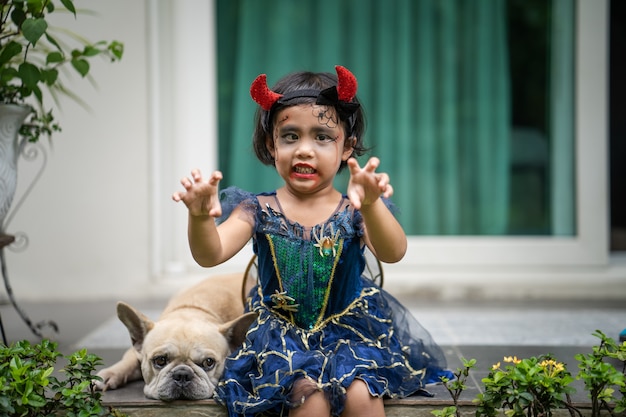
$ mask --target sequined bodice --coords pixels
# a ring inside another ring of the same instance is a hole
[[[308,229],[287,219],[271,201],[276,197],[272,194],[260,196],[256,219],[255,250],[259,256],[259,278],[265,304],[278,314],[282,315],[297,326],[307,329],[313,329],[322,325],[328,319],[342,312],[359,294],[361,289],[360,278],[364,263],[361,246],[359,218],[344,199],[334,214],[325,222]]]

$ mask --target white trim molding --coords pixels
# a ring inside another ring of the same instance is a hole
[[[183,204],[174,204],[170,197],[173,192],[180,189],[179,179],[188,175],[192,169],[199,168],[204,172],[210,172],[217,168],[217,106],[214,2],[205,0],[148,0],[150,79],[150,118],[152,205],[151,276],[158,278],[169,276],[178,277],[187,273],[190,268],[195,269],[189,250],[186,237],[187,212]]]

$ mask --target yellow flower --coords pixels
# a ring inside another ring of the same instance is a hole
[[[509,357],[504,357],[504,361],[508,363],[512,363],[517,364],[521,362],[522,361],[515,356],[507,356]]]
[[[499,362],[493,365],[492,366],[492,370],[498,370],[500,367],[501,363]]]
[[[555,360],[551,359],[549,360],[545,360],[540,363],[540,365],[544,370],[549,377],[555,377],[558,373],[563,372],[565,368],[563,363],[556,362]]]

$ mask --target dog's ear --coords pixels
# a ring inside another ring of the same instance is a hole
[[[131,306],[123,302],[117,302],[117,313],[118,317],[127,328],[128,329],[132,344],[135,349],[140,352],[146,335],[154,326],[154,322],[142,313]]]
[[[228,340],[231,350],[235,350],[242,344],[245,339],[246,334],[250,326],[257,317],[257,314],[253,312],[249,312],[229,322],[225,323],[219,327],[219,330],[224,336]]]

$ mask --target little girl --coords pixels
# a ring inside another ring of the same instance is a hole
[[[252,237],[254,251],[258,256],[259,285],[252,290],[248,308],[258,313],[258,319],[250,328],[243,346],[227,360],[222,381],[216,391],[216,399],[227,407],[230,415],[351,416],[384,416],[383,397],[401,397],[423,392],[423,385],[439,381],[440,376],[453,377],[445,368],[444,355],[408,311],[389,294],[363,276],[365,246],[384,262],[392,263],[403,259],[407,245],[405,233],[390,210],[388,199],[394,193],[387,174],[376,172],[379,160],[373,157],[361,168],[354,157],[364,153],[363,141],[364,117],[356,96],[357,81],[347,69],[336,66],[337,76],[327,73],[298,72],[283,77],[271,91],[267,86],[265,75],[260,75],[251,86],[251,96],[259,105],[253,142],[256,155],[264,164],[273,165],[285,184],[276,191],[254,195],[235,188],[226,189],[219,198],[218,185],[223,176],[217,170],[206,181],[197,169],[181,181],[185,191],[174,193],[173,200],[185,202],[189,212],[188,236],[193,257],[200,265],[208,267],[220,264],[235,255]],[[332,184],[336,174],[347,166],[351,175],[346,195],[342,195]]]

